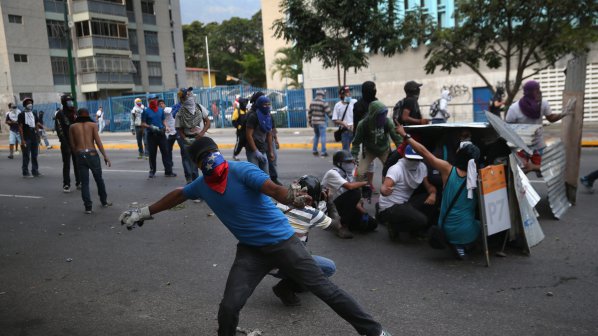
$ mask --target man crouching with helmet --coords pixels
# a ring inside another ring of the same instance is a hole
[[[153,204],[147,207],[125,211],[120,217],[121,223],[129,228],[142,225],[144,220],[153,219],[152,215],[169,209],[189,199],[203,198],[219,219],[239,241],[234,261],[230,270],[218,314],[218,336],[232,336],[236,334],[240,311],[261,280],[273,269],[278,268],[287,276],[313,293],[326,303],[340,316],[352,325],[359,334],[371,336],[388,335],[382,328],[351,296],[331,282],[324,274],[295,233],[287,218],[268,197],[274,198],[278,202],[298,208],[302,208],[311,201],[310,197],[300,192],[301,188],[278,186],[270,180],[269,176],[252,163],[244,162],[226,161],[213,140],[207,137],[202,137],[190,144],[188,152],[194,163],[201,169],[202,175],[183,188],[175,189]]]
[[[340,218],[340,229],[336,234],[341,238],[352,238],[352,234],[348,231],[366,232],[373,231],[377,226],[375,219],[371,218],[363,206],[362,193],[371,193],[367,181],[353,182],[353,172],[355,168],[355,160],[349,151],[342,150],[335,153],[333,157],[333,162],[334,168],[330,169],[324,176],[322,180],[322,185],[327,189]],[[334,211],[332,208],[330,212]]]

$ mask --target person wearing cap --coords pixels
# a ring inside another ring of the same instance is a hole
[[[380,190],[379,211],[377,218],[380,222],[385,222],[391,239],[396,241],[399,237],[399,232],[409,232],[416,235],[422,233],[427,229],[429,221],[427,214],[434,213],[434,206],[436,202],[436,188],[428,181],[427,168],[423,161],[423,157],[416,152],[411,146],[407,145],[404,157],[388,169],[383,183]],[[423,184],[427,193],[413,194]]]
[[[343,131],[341,135],[342,150],[350,150],[351,143],[353,136],[353,121],[354,119],[353,114],[354,106],[357,101],[356,99],[352,99],[349,86],[345,86],[339,90],[340,101],[336,103],[333,109],[332,120],[338,126],[343,128]]]
[[[111,163],[105,151],[99,135],[98,126],[91,118],[87,109],[82,108],[77,111],[77,116],[76,123],[70,127],[69,132],[70,145],[74,154],[77,158],[77,168],[82,182],[81,195],[84,203],[85,213],[92,214],[92,201],[90,196],[89,183],[89,171],[91,170],[94,179],[98,190],[98,194],[101,202],[101,206],[105,208],[113,204],[107,200],[107,195],[104,181],[102,177],[102,173],[101,164],[97,150],[98,148],[103,157],[106,165],[110,167]]]
[[[402,107],[402,111],[400,113],[400,121],[405,125],[423,125],[428,124],[429,120],[422,117],[418,100],[420,93],[420,88],[423,84],[418,83],[414,81],[408,81],[404,87],[404,91],[407,97],[403,99]]]
[[[81,187],[80,179],[77,167],[76,158],[72,153],[69,136],[70,136],[69,130],[72,124],[76,123],[76,112],[73,98],[69,93],[61,95],[61,109],[56,114],[54,119],[55,129],[60,141],[60,145],[63,167],[62,171],[63,179],[62,188],[63,192],[68,193],[71,191],[71,179],[70,175],[71,165],[71,161],[75,177],[75,183],[76,189],[80,189]]]
[[[272,134],[274,123],[270,114],[271,108],[271,100],[261,92],[256,92],[252,97],[253,103],[247,117],[246,128],[246,154],[247,160],[257,166],[269,175],[270,161],[275,159]]]
[[[381,102],[377,100],[370,103],[367,116],[358,124],[352,144],[351,153],[354,158],[358,158],[361,146],[363,145],[361,156],[357,161],[357,179],[360,181],[367,179],[366,173],[370,164],[377,158],[384,164],[389,156],[391,150],[389,138],[393,141],[396,147],[400,145],[402,141],[401,137],[396,133],[392,120],[388,117],[388,108]]]
[[[166,177],[174,177],[178,176],[172,171],[173,163],[169,159],[168,147],[165,133],[168,127],[164,112],[158,105],[158,96],[154,94],[148,96],[149,103],[149,107],[145,109],[142,114],[142,121],[141,125],[147,133],[149,152],[149,164],[150,168],[148,178],[154,178],[157,169],[156,164],[157,154],[158,148],[160,151]]]
[[[15,148],[17,153],[19,152],[19,148],[21,145],[21,138],[19,132],[18,117],[22,112],[17,108],[16,104],[10,103],[8,105],[9,110],[6,114],[5,122],[9,127],[9,154],[8,158],[13,160]]]
[[[323,100],[325,93],[323,90],[316,90],[316,98],[311,103],[308,110],[308,126],[313,127],[314,133],[312,152],[313,156],[318,156],[318,141],[321,141],[321,156],[325,157],[328,156],[326,149],[326,116],[331,117],[332,116],[329,104]]]
[[[398,124],[396,128],[397,133],[403,137],[404,141],[430,165],[440,173],[443,185],[442,198],[437,228],[442,230],[455,255],[458,259],[463,260],[467,258],[467,250],[473,247],[481,231],[479,222],[475,217],[477,202],[477,194],[472,191],[476,188],[477,176],[477,167],[476,162],[480,156],[480,150],[470,142],[462,142],[456,154],[454,165],[444,160],[438,158],[420,143],[407,134],[402,125]]]
[[[204,136],[211,125],[209,118],[209,112],[204,106],[196,102],[192,87],[179,89],[177,96],[179,103],[173,107],[172,114],[175,119],[175,127],[181,140],[181,156],[186,182],[190,183],[199,176],[199,172],[195,164],[187,154],[187,148],[194,141]]]
[[[359,334],[371,336],[388,335],[376,321],[348,294],[339,288],[325,276],[294,231],[285,215],[278,209],[270,197],[283,204],[298,208],[302,208],[310,201],[310,197],[301,192],[301,185],[293,184],[289,188],[277,185],[270,180],[268,175],[253,164],[246,162],[226,161],[213,140],[207,137],[202,137],[194,142],[189,148],[189,155],[201,170],[203,175],[183,188],[175,189],[148,207],[131,209],[123,212],[119,218],[121,224],[130,229],[141,225],[155,215],[178,205],[189,199],[202,198],[238,241],[236,253],[225,287],[224,293],[218,312],[218,336],[236,336],[240,311],[263,278],[273,269],[278,268],[287,276],[316,295],[356,329]]]
[[[134,101],[135,105],[131,111],[131,123],[130,127],[131,131],[136,137],[138,148],[138,159],[149,158],[149,151],[147,145],[147,134],[142,126],[141,127],[142,122],[141,117],[145,107],[142,102],[141,98],[136,98]]]
[[[39,145],[37,133],[37,129],[41,126],[37,115],[33,113],[32,109],[33,105],[33,99],[29,97],[25,97],[22,102],[24,109],[18,116],[18,124],[22,147],[22,173],[24,178],[33,177],[37,177],[41,176],[38,167],[38,163],[37,156],[38,158]],[[29,171],[29,163],[31,160],[31,175]]]

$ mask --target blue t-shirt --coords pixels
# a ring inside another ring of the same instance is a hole
[[[191,199],[203,198],[221,221],[241,243],[253,246],[264,246],[273,245],[290,238],[295,233],[285,215],[279,210],[271,199],[259,191],[263,185],[270,177],[252,163],[246,162],[229,162],[229,169],[226,189],[224,194],[220,194],[208,187],[202,175],[183,188],[183,192],[186,198]]]
[[[145,108],[143,112],[141,117],[143,122],[151,126],[153,125],[159,127],[160,129],[164,128],[164,126],[163,122],[165,118],[165,116],[164,112],[162,108],[158,108],[158,111],[155,112],[149,108]]]

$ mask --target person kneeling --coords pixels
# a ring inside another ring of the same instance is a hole
[[[426,213],[434,213],[433,207],[436,202],[436,188],[428,181],[426,165],[423,162],[423,157],[414,151],[412,147],[408,145],[405,150],[405,156],[389,169],[387,173],[381,189],[381,194],[379,204],[380,210],[378,219],[382,222],[386,222],[390,240],[399,240],[399,232],[409,232],[413,235],[417,235],[423,232],[428,226],[429,219]],[[428,195],[422,203],[421,198],[417,195],[413,195],[415,190],[423,183]]]

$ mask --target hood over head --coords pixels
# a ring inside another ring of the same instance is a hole
[[[362,84],[362,94],[363,100],[369,103],[375,101],[376,99],[376,94],[377,92],[375,83],[371,81],[367,81]]]

